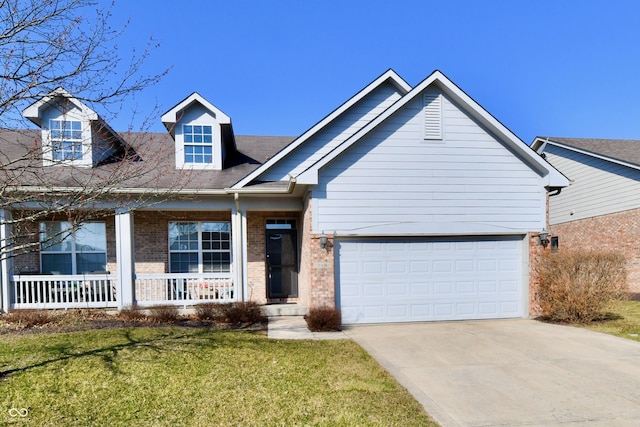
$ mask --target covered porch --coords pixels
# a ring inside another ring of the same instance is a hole
[[[297,289],[298,274],[305,283],[309,273],[305,267],[303,219],[295,204],[286,204],[283,210],[266,209],[253,203],[250,211],[216,201],[196,210],[183,207],[163,206],[156,210],[147,209],[116,211],[100,219],[92,219],[64,238],[53,239],[45,245],[41,237],[50,233],[51,223],[56,230],[64,229],[64,222],[53,218],[33,224],[28,234],[21,230],[22,236],[12,235],[11,212],[3,212],[0,230],[7,242],[18,244],[28,236],[39,245],[32,251],[0,259],[1,307],[3,312],[21,309],[64,309],[97,308],[120,309],[161,305],[172,305],[184,308],[204,303],[222,303],[251,300],[263,304],[306,304],[307,286],[301,287],[299,295],[291,296],[292,292],[274,295],[273,288],[280,289],[280,284],[271,286],[275,277],[293,277],[285,283]],[[267,255],[267,235],[277,234],[273,240],[277,242],[281,235],[293,236],[292,244],[278,249],[291,247],[293,253],[274,266]],[[277,269],[288,274],[274,274]],[[300,233],[295,234],[297,223]]]
[[[21,309],[129,308],[135,306],[173,305],[183,307],[206,303],[222,303],[242,300],[240,256],[240,247],[235,243],[242,241],[241,226],[236,226],[234,212],[230,209],[225,211],[188,212],[184,211],[130,211],[116,212],[98,220],[93,220],[45,242],[46,234],[65,229],[64,221],[51,220],[33,224],[29,233],[21,230],[22,235],[12,236],[11,221],[2,221],[0,228],[6,241],[17,245],[26,239],[41,239],[37,249],[12,256],[5,256],[0,261],[2,285],[2,312]],[[10,214],[5,211],[2,218],[11,218]]]

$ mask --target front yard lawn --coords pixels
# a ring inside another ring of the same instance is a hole
[[[131,426],[276,426],[309,425],[354,426],[369,425],[392,426],[436,426],[417,402],[358,345],[350,341],[280,341],[267,339],[262,332],[240,331],[224,331],[206,328],[164,326],[93,330],[65,333],[38,333],[23,335],[0,335],[0,424],[54,426]]]
[[[607,320],[594,322],[584,325],[578,325],[589,329],[638,341],[640,341],[640,301],[628,300],[616,301],[612,302],[607,311]]]

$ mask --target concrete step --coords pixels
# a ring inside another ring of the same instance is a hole
[[[303,305],[295,303],[285,303],[283,304],[269,304],[262,306],[262,310],[265,315],[269,317],[284,316],[302,316],[306,315],[307,311],[307,307]]]

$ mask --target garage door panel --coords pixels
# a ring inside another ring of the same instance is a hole
[[[343,240],[337,242],[336,248],[338,252],[337,263],[338,296],[344,323],[367,323],[499,318],[504,317],[521,317],[523,313],[522,300],[522,237],[507,238],[455,240],[415,240],[399,241]]]

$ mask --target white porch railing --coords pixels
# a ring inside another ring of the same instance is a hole
[[[11,277],[11,308],[16,309],[41,309],[72,308],[102,308],[117,307],[116,282],[116,276],[108,274],[88,274],[84,275],[15,275]]]
[[[229,302],[236,301],[237,294],[231,273],[206,273],[202,274],[186,273],[165,273],[163,274],[137,274],[135,281],[135,295],[136,303],[140,306],[163,305],[181,305],[185,306],[208,302]]]

